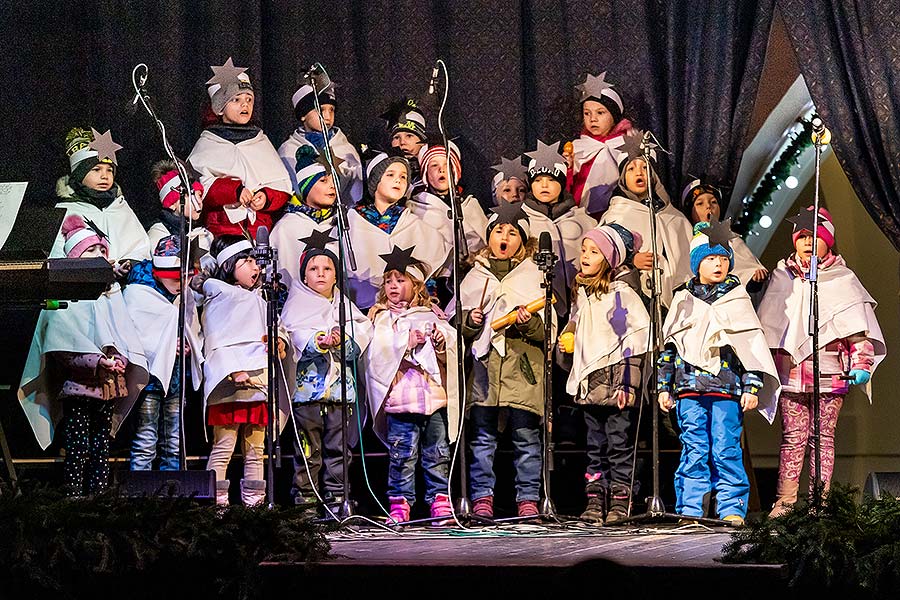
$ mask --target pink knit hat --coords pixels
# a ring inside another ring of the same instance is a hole
[[[831,216],[827,209],[819,207],[819,217],[817,229],[817,237],[823,240],[828,248],[832,248],[835,242],[835,227]],[[797,240],[804,232],[810,232],[810,229],[800,227],[795,223],[792,234],[792,241],[795,245]],[[806,210],[810,212],[814,209],[811,205]]]
[[[62,233],[65,238],[64,250],[68,258],[78,258],[89,248],[94,245],[99,244],[103,246],[109,251],[109,244],[105,234],[97,230],[95,226],[93,228],[88,226],[80,215],[74,214],[66,217],[61,228]]]
[[[606,224],[594,228],[585,233],[582,239],[590,239],[597,245],[610,267],[614,269],[625,263],[642,243],[642,239],[640,235],[617,224]]]

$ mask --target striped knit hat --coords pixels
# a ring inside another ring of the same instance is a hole
[[[302,145],[297,150],[295,155],[296,159],[296,183],[295,193],[301,201],[305,201],[310,191],[317,181],[323,178],[326,174],[326,168],[319,160],[318,154],[312,146]]]

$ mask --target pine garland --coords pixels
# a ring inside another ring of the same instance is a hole
[[[39,598],[85,598],[114,597],[124,600],[173,597],[252,598],[260,587],[259,564],[263,561],[286,561],[304,563],[329,557],[330,547],[321,528],[304,516],[301,508],[246,508],[239,506],[222,509],[200,504],[190,498],[125,498],[112,491],[87,499],[67,499],[56,489],[40,488],[18,493],[4,485],[0,489],[0,580],[4,597]]]
[[[766,206],[770,205],[772,201],[772,195],[785,181],[791,174],[792,168],[797,165],[801,154],[812,145],[812,127],[811,120],[800,120],[802,130],[791,135],[791,141],[784,149],[760,181],[749,198],[744,203],[740,212],[732,224],[732,230],[745,238],[752,229],[754,224],[758,222]]]
[[[773,519],[765,518],[733,533],[731,541],[723,548],[723,563],[786,564],[789,570],[791,587],[811,597],[824,593],[824,597],[836,597],[836,593],[844,593],[849,598],[896,598],[900,583],[900,501],[887,493],[877,500],[867,496],[861,503],[857,501],[858,490],[835,484],[824,500],[821,510],[816,512],[807,504],[799,503],[787,514]]]

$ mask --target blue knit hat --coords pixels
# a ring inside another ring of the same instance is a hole
[[[301,145],[297,150],[295,154],[296,161],[295,166],[297,185],[294,191],[297,196],[304,202],[313,186],[326,175],[326,168],[319,159],[319,155],[312,146],[305,145]]]
[[[694,234],[690,246],[690,261],[692,273],[698,275],[699,265],[705,257],[718,255],[727,257],[729,260],[729,272],[734,268],[734,253],[727,239],[723,241],[716,235],[708,235],[717,232],[717,228],[713,228],[713,231],[707,233],[705,230],[710,227],[710,223],[701,221],[696,224],[693,229]],[[716,224],[722,226],[720,222]]]

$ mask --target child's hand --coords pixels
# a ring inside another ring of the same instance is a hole
[[[252,191],[245,187],[242,190],[240,195],[238,199],[240,205],[246,207],[250,205],[254,197]]]
[[[758,396],[753,394],[747,393],[742,393],[740,402],[743,410],[745,412],[752,410],[756,408],[758,404]]]
[[[621,410],[628,406],[634,406],[635,402],[635,393],[632,391],[618,390],[615,394],[617,408]]]
[[[670,392],[658,392],[658,404],[662,412],[666,413],[675,406],[675,401],[671,397]]]
[[[768,270],[764,268],[760,268],[755,271],[752,277],[752,280],[758,282],[763,281],[768,275]]]
[[[286,345],[284,340],[280,337],[276,339],[276,343],[277,351],[279,359],[283,360],[286,356]],[[268,335],[264,334],[261,340],[264,344],[268,344]]]
[[[422,331],[414,330],[410,330],[409,334],[408,349],[412,350],[421,345],[425,343],[425,335]]]
[[[102,357],[99,362],[99,366],[110,372],[122,374],[125,370],[126,365],[119,357]]]
[[[636,268],[640,270],[648,271],[652,269],[653,265],[653,256],[652,252],[639,252],[634,255],[633,263]]]
[[[568,331],[559,336],[558,343],[558,347],[560,352],[567,353],[574,353],[575,334],[570,331]]]
[[[121,260],[117,261],[109,261],[113,269],[115,277],[118,279],[124,279],[130,271],[132,267],[132,262],[129,260]]]
[[[444,335],[438,328],[432,329],[431,338],[436,351],[440,353],[446,351],[446,340]]]
[[[531,320],[532,314],[523,306],[518,306],[516,316],[516,324],[522,324],[526,323]]]
[[[484,320],[484,311],[480,308],[475,308],[470,311],[469,315],[469,319],[474,326],[479,327],[483,324]]]
[[[251,200],[248,206],[255,211],[261,211],[265,206],[267,201],[267,197],[264,191],[260,190],[253,195]]]

